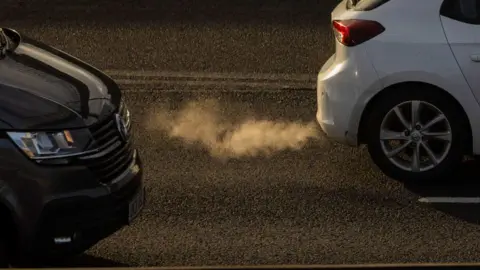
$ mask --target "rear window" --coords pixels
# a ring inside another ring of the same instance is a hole
[[[455,20],[467,23],[474,24],[480,24],[480,0],[445,0],[442,6],[441,11],[441,15],[448,17]]]
[[[358,11],[367,11],[375,9],[391,0],[348,0],[347,3],[347,9],[352,9]]]

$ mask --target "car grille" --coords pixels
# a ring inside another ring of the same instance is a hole
[[[126,140],[123,140],[116,124],[115,114],[113,115],[106,120],[89,128],[97,147],[101,151],[90,155],[81,157],[80,159],[83,165],[89,168],[97,177],[100,182],[107,184],[111,182],[123,173],[129,166],[134,158],[133,154],[134,150],[132,146],[132,138],[128,135]],[[119,113],[126,121],[126,115],[127,111],[124,106],[120,106]],[[128,134],[130,134],[132,129],[129,119],[126,123]]]

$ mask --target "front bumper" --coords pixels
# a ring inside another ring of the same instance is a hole
[[[27,253],[29,258],[42,261],[75,255],[81,253],[117,231],[129,223],[129,203],[144,189],[142,181],[143,173],[140,157],[136,153],[135,160],[126,172],[118,182],[124,182],[123,186],[119,186],[115,189],[110,186],[110,191],[106,195],[94,198],[82,196],[75,197],[59,198],[48,202],[44,207],[40,217],[39,222],[34,239]]]

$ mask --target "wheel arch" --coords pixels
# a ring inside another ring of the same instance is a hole
[[[467,143],[467,148],[469,152],[464,154],[472,154],[473,150],[473,136],[471,124],[467,114],[460,102],[452,95],[447,91],[442,88],[432,84],[424,82],[416,81],[410,81],[408,82],[402,82],[393,84],[385,88],[372,97],[368,102],[365,107],[360,118],[358,130],[358,143],[362,144],[366,143],[366,124],[370,114],[373,110],[375,108],[375,104],[382,100],[386,96],[392,91],[397,91],[402,88],[411,88],[413,87],[420,88],[435,92],[439,94],[452,101],[452,103],[461,114],[463,119],[462,120],[465,125],[467,129],[469,141]]]

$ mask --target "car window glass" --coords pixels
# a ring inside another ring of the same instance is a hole
[[[442,6],[441,15],[448,17],[455,20],[471,24],[480,24],[480,0],[445,0]]]
[[[459,2],[460,12],[462,16],[464,16],[469,19],[477,19],[477,0],[462,0]]]

